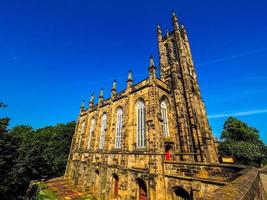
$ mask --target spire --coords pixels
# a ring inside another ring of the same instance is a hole
[[[150,55],[150,60],[149,67],[151,67],[155,66],[154,61],[154,59],[152,55]]]
[[[84,111],[85,107],[85,101],[83,99],[80,107],[80,111]]]
[[[183,36],[186,42],[187,41],[188,43],[188,39],[187,32],[183,24],[181,26],[181,31]]]
[[[89,105],[90,108],[93,107],[94,103],[94,93],[93,93],[90,98]]]
[[[155,77],[156,75],[156,68],[154,63],[154,59],[152,55],[150,55],[149,68],[148,67],[149,72],[149,76],[151,77]]]
[[[179,25],[178,20],[174,11],[172,13],[172,21],[174,30],[178,30],[179,29]]]
[[[101,103],[103,100],[104,96],[103,92],[104,93],[102,88],[101,88],[98,102]]]
[[[129,69],[127,82],[130,82],[128,81],[133,82],[132,75],[132,71],[130,70]]]
[[[117,89],[116,88],[116,80],[114,80],[113,83],[111,93],[111,97],[114,97],[116,94]]]
[[[158,41],[161,41],[162,39],[162,33],[160,25],[158,23],[157,27],[157,31]]]
[[[112,90],[115,90],[116,92],[116,80],[114,80],[113,83]]]
[[[132,86],[133,80],[132,76],[132,72],[133,71],[129,70],[128,75],[127,84],[127,88],[130,88]]]

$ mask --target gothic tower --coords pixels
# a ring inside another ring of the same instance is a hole
[[[175,111],[175,115],[177,131],[177,138],[181,154],[181,160],[187,161],[208,162],[217,162],[217,154],[210,126],[209,125],[203,100],[202,100],[195,70],[193,62],[189,43],[186,30],[183,25],[180,25],[174,12],[172,16],[173,32],[168,32],[167,30],[166,36],[163,36],[160,26],[158,24],[157,31],[160,61],[160,79],[167,84],[170,89],[173,108]]]

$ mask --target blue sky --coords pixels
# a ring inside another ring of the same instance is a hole
[[[240,0],[209,1],[147,0],[114,0],[110,1],[66,0],[34,0],[20,1],[7,0],[0,3],[0,67],[1,71],[0,88],[0,101],[4,101],[9,106],[5,109],[1,109],[0,116],[9,116],[11,120],[11,126],[22,124],[29,124],[36,128],[63,122],[68,122],[77,118],[80,104],[82,99],[89,100],[91,93],[95,92],[98,97],[100,88],[104,88],[104,96],[109,97],[113,79],[117,80],[118,90],[126,88],[127,71],[132,68],[134,81],[137,82],[147,77],[147,68],[150,54],[154,55],[156,63],[158,65],[158,53],[156,35],[156,25],[159,23],[164,31],[171,28],[171,13],[174,9],[180,21],[187,28],[202,95],[205,102],[210,122],[215,136],[219,137],[225,120],[229,115],[233,115],[255,127],[259,130],[262,138],[267,143],[267,48],[267,1],[256,0],[252,1]]]

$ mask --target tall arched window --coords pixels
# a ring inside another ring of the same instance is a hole
[[[171,64],[171,61],[170,50],[169,46],[166,42],[165,44],[165,48],[166,56],[168,64]]]
[[[117,118],[116,125],[116,133],[115,144],[115,148],[121,148],[122,137],[122,133],[123,117],[123,112],[121,108],[119,108],[117,112],[117,115],[116,120]]]
[[[105,138],[107,126],[107,115],[105,114],[103,114],[101,121],[101,131],[100,136],[99,149],[102,149],[104,146],[105,142]]]
[[[137,103],[136,108],[136,112],[137,118],[136,116],[137,122],[137,129],[136,142],[137,148],[144,148],[145,146],[145,105],[143,101],[141,100],[140,99]]]
[[[94,125],[95,121],[94,118],[91,120],[89,133],[88,144],[88,149],[92,148],[91,147],[91,141],[94,129]]]
[[[168,121],[168,117],[167,106],[165,101],[162,101],[160,107],[161,105],[161,109],[162,121],[163,119],[162,124],[162,128],[163,134],[165,137],[169,136],[169,132]]]
[[[82,138],[84,134],[85,130],[85,121],[83,121],[81,127],[80,137],[79,138],[78,149],[80,149]]]
[[[172,40],[172,44],[173,52],[174,57],[177,58],[178,56],[177,50],[178,52],[176,41],[174,40]]]

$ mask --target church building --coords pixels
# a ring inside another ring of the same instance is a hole
[[[157,39],[159,51],[159,67],[160,77],[156,76],[156,68],[152,55],[148,67],[148,78],[138,83],[134,83],[131,70],[129,71],[125,90],[117,92],[115,80],[112,87],[110,98],[104,99],[103,89],[100,92],[97,105],[94,102],[95,95],[91,96],[88,108],[83,103],[80,108],[76,130],[73,138],[64,178],[70,180],[73,185],[87,191],[98,199],[144,200],[202,199],[210,192],[224,185],[231,177],[232,170],[219,165],[216,144],[207,117],[205,106],[201,96],[191,52],[187,33],[185,27],[179,23],[174,12],[172,18],[173,30],[164,36],[159,25],[157,29]]]

